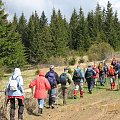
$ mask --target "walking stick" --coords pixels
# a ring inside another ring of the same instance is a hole
[[[5,97],[3,107],[3,114],[6,119],[7,120],[7,103],[8,105],[7,93],[6,88],[5,90],[4,94],[5,92]]]

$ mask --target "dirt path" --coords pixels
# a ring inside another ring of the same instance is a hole
[[[117,96],[115,96],[116,92],[118,94],[120,94],[120,91],[109,91],[103,90],[95,94],[83,96],[85,97],[81,99],[79,98],[76,100],[72,100],[75,101],[71,104],[64,106],[58,106],[58,108],[52,109],[44,109],[44,113],[43,116],[38,116],[25,114],[25,120],[43,120],[120,120],[120,102],[119,95]]]

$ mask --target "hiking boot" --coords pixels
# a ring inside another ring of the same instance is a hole
[[[74,98],[75,99],[77,99],[75,95]]]
[[[93,91],[89,90],[89,94],[92,94],[92,92]]]
[[[53,104],[51,107],[53,110],[55,108]]]
[[[38,115],[42,115],[43,110],[41,109],[43,108],[39,108],[38,111]]]

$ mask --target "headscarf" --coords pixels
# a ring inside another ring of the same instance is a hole
[[[18,76],[21,76],[21,72],[20,68],[16,68],[15,67],[14,72],[12,76],[14,79]]]

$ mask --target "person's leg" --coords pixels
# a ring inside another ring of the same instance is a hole
[[[111,89],[113,89],[113,81],[112,77],[110,77],[110,81]]]
[[[79,90],[79,86],[78,83],[75,83],[74,94],[74,99],[76,99],[78,88]]]
[[[19,105],[18,112],[18,120],[23,120],[23,115],[24,107],[23,100],[22,99],[18,99],[18,107]]]
[[[56,99],[57,94],[56,89],[57,88],[53,88],[51,91],[51,98],[52,102],[51,100],[52,104],[51,108],[52,107],[53,110]]]
[[[91,93],[90,88],[90,79],[87,79],[88,90],[90,94]]]
[[[51,107],[52,103],[52,99],[51,90],[49,90],[49,107]]]
[[[94,85],[94,81],[91,77],[90,82],[90,93],[91,95],[92,91]]]
[[[15,98],[10,98],[10,120],[15,120],[15,117],[14,119],[15,115]]]
[[[97,78],[95,78],[95,87],[97,87]]]
[[[79,85],[80,91],[80,97],[83,97],[84,90],[83,87],[83,82],[80,82],[80,87]]]
[[[38,113],[41,114],[43,113],[44,101],[44,99],[38,99],[38,103],[39,107],[38,109]]]
[[[67,104],[66,103],[65,98],[65,88],[62,87],[62,91],[63,101],[63,105]]]
[[[69,92],[69,88],[64,88],[63,93],[64,93],[63,96],[63,104],[66,105],[67,104],[67,100]]]

